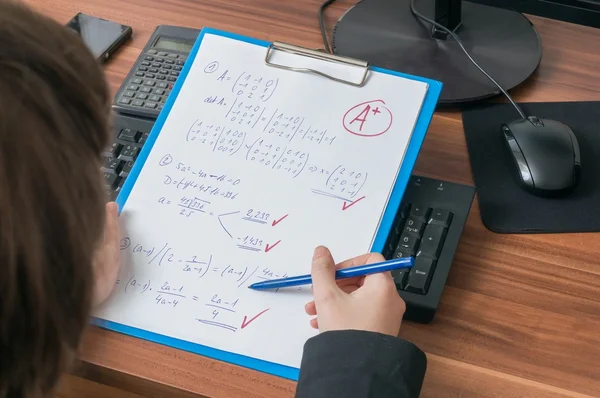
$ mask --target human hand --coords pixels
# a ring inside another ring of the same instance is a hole
[[[336,281],[335,272],[337,268],[344,268],[385,261],[382,255],[374,253],[365,254],[345,261],[336,266],[329,249],[319,245],[314,252],[311,272],[312,276],[314,300],[306,304],[305,309],[306,313],[311,316],[318,315],[318,318],[311,318],[310,323],[313,328],[318,328],[321,332],[333,330],[359,330],[375,332],[394,336],[398,335],[403,315],[406,308],[404,301],[399,295],[390,272],[373,274],[362,277]]]
[[[115,286],[119,272],[120,264],[120,239],[118,215],[118,205],[114,202],[110,202],[106,204],[106,214],[103,239],[98,248],[94,254],[93,263],[94,279],[93,306],[97,306],[106,300],[110,295]]]

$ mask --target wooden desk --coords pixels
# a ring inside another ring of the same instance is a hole
[[[600,234],[542,235],[497,235],[483,228],[476,200],[463,235],[436,319],[429,325],[404,323],[400,335],[418,344],[428,355],[429,365],[422,396],[549,397],[600,397]],[[322,47],[316,15],[321,0],[250,0],[241,1],[219,0],[27,0],[37,9],[63,23],[77,12],[82,11],[130,25],[134,28],[133,40],[105,67],[114,93],[157,24],[170,24],[196,27],[209,26],[267,40],[279,40],[310,47]],[[93,327],[87,334],[81,355],[82,363],[76,374],[148,397],[292,397],[296,387],[292,382]],[[600,30],[531,17],[543,39],[544,55],[540,68],[528,82],[514,91],[517,101],[563,101],[600,100]],[[416,168],[416,173],[463,183],[472,183],[460,112],[438,112],[434,118]],[[341,0],[328,11],[329,28],[353,1]]]

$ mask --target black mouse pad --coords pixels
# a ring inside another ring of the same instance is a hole
[[[497,233],[543,233],[596,232],[600,231],[600,102],[570,102],[566,103],[535,103],[519,104],[527,115],[557,120],[571,127],[579,143],[581,155],[581,178],[579,183],[569,195],[558,198],[547,198],[535,196],[522,188],[518,181],[516,171],[512,168],[511,159],[500,128],[501,124],[520,118],[515,109],[510,104],[497,104],[480,106],[463,112],[463,120],[466,139],[474,180],[477,190],[482,221],[487,228]]]

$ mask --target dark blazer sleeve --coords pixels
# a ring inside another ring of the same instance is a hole
[[[295,398],[413,398],[419,396],[425,374],[427,362],[425,354],[412,343],[395,337],[377,333],[353,330],[324,332],[308,340],[305,344]]]

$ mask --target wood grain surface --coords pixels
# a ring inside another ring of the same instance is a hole
[[[482,224],[476,199],[457,252],[438,314],[431,324],[423,325],[404,322],[400,336],[418,344],[428,354],[429,366],[423,388],[422,397],[600,397],[600,234],[501,235],[490,232]],[[63,23],[81,11],[130,25],[134,28],[133,38],[106,66],[107,77],[114,93],[157,24],[169,24],[196,27],[208,26],[268,40],[278,40],[314,48],[322,46],[317,20],[318,0],[277,1],[273,0],[27,0],[33,7]],[[296,388],[293,382],[101,329],[91,327],[86,335],[79,364],[74,373],[95,381],[148,397],[292,397]],[[600,100],[600,30],[530,16],[543,40],[543,58],[540,67],[530,80],[512,91],[517,100],[527,102]],[[464,183],[473,183],[459,111],[445,110],[436,113],[414,172],[424,175]],[[344,10],[355,2],[340,0],[327,12],[329,31]]]

